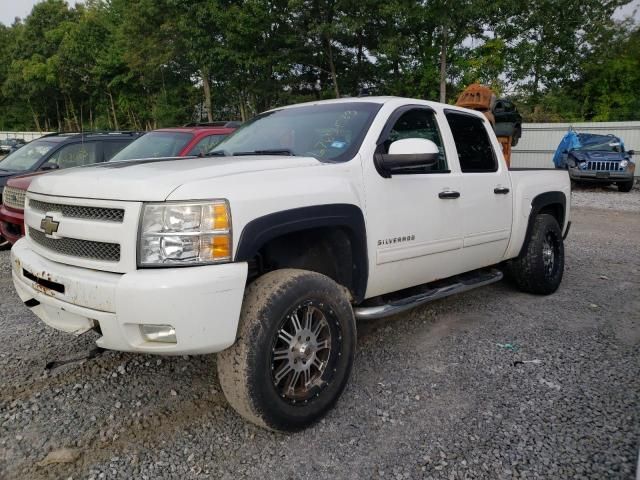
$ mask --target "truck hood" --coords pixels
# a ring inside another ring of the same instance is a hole
[[[88,167],[79,167],[52,173],[34,178],[28,191],[40,194],[83,198],[121,200],[128,201],[163,201],[177,188],[190,182],[230,176],[229,181],[233,181],[242,173],[281,169],[306,168],[322,165],[319,161],[310,157],[272,156],[242,156],[238,157],[171,158],[134,160],[117,162],[109,162]]]

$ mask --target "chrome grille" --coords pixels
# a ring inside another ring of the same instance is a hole
[[[48,212],[61,212],[64,217],[71,217],[91,220],[106,221],[122,223],[124,218],[124,209],[81,206],[45,202],[33,199],[29,199],[29,205],[33,210],[45,213]]]
[[[614,161],[587,161],[585,170],[598,171],[618,171],[625,170],[620,168],[620,162]]]
[[[63,238],[59,239],[48,237],[42,232],[29,226],[29,236],[35,243],[53,252],[64,255],[105,261],[118,262],[120,259],[120,244],[84,240],[69,238]]]
[[[26,190],[21,189],[13,187],[5,187],[2,194],[2,203],[8,207],[21,210],[24,209],[25,201]]]

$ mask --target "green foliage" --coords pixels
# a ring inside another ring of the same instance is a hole
[[[448,101],[453,101],[469,83],[486,83],[499,93],[514,96],[527,120],[558,121],[637,119],[640,108],[640,30],[631,22],[613,22],[611,14],[628,0],[530,0],[525,7],[517,0],[299,0],[88,0],[72,8],[64,0],[45,0],[35,5],[30,15],[8,27],[0,25],[0,108],[0,129],[78,130],[83,129],[148,129],[206,119],[246,119],[265,109],[290,103],[357,94],[364,89],[376,93],[438,100],[442,73]]]

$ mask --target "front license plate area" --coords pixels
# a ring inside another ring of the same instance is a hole
[[[34,282],[44,288],[50,290],[63,294],[65,293],[65,287],[63,284],[42,278],[35,275],[23,268],[23,276],[28,279]]]

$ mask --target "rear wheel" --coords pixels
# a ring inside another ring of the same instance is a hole
[[[632,180],[625,182],[617,182],[617,186],[619,191],[622,192],[630,192],[632,189],[634,184],[634,180],[632,178]]]
[[[553,216],[543,213],[535,218],[530,234],[523,251],[520,256],[509,263],[510,276],[521,290],[529,293],[540,294],[549,294],[556,291],[562,280],[564,268],[564,247],[561,229]]]
[[[343,288],[324,275],[302,270],[286,269],[265,274],[248,287],[244,300],[236,344],[218,355],[218,369],[221,386],[231,406],[247,420],[273,430],[293,431],[305,428],[319,419],[335,404],[347,383],[354,359],[356,340],[355,320],[351,306]]]

